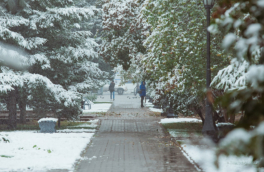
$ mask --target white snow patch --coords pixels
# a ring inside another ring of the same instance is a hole
[[[17,131],[15,132],[0,132],[0,135],[5,137],[11,141],[8,143],[0,142],[1,152],[0,150],[0,155],[4,155],[11,156],[11,158],[5,158],[0,156],[0,171],[47,171],[51,169],[64,169],[73,170],[73,165],[76,160],[81,158],[80,155],[81,151],[84,150],[94,133],[56,133],[50,134],[38,133],[31,131]]]
[[[197,123],[198,122],[202,122],[202,121],[195,118],[163,118],[165,119],[161,119],[160,123],[176,123],[189,122],[193,122]]]
[[[164,111],[161,109],[153,108],[149,108],[150,111],[154,112],[158,112],[162,113]]]
[[[98,124],[99,119],[93,119],[95,120],[91,120],[87,123],[82,124],[75,126],[72,127],[85,127],[96,128],[97,126],[97,122]]]
[[[95,104],[91,106],[91,109],[87,110],[83,110],[84,113],[95,112],[107,112],[111,106],[113,104],[108,103],[110,104],[106,103],[101,103],[103,104]]]
[[[97,130],[93,129],[85,129],[81,128],[83,129],[69,129],[57,130],[57,132],[62,133],[88,133],[86,132],[90,133],[93,133]]]
[[[42,119],[38,120],[38,123],[45,121],[50,121],[57,122],[59,120],[56,118],[40,118]]]
[[[255,167],[252,166],[252,157],[245,157],[247,156],[242,157],[230,156],[228,157],[224,156],[220,156],[219,161],[219,168],[218,170],[214,164],[215,158],[214,152],[214,148],[210,148],[199,145],[193,145],[183,144],[182,147],[185,152],[197,163],[198,163],[201,168],[206,172],[225,172],[229,171],[236,172],[254,172],[256,171]]]

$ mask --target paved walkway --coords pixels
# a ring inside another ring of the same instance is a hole
[[[76,166],[76,171],[81,172],[190,172],[197,171],[181,152],[177,146],[171,144],[170,138],[165,133],[162,127],[158,124],[159,118],[151,116],[147,108],[140,108],[140,98],[133,98],[124,95],[122,96],[117,96],[115,101],[105,117],[101,117],[101,124],[99,130],[91,141],[91,143],[83,154],[83,160]]]

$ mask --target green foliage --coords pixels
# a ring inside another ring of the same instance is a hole
[[[161,99],[166,99],[174,105],[178,112],[185,114],[191,106],[198,106],[200,107],[204,99],[204,91],[206,83],[206,28],[207,30],[205,9],[202,1],[197,1],[189,0],[185,1],[177,0],[158,0],[154,1],[150,0],[145,2],[144,6],[142,10],[143,16],[148,24],[151,25],[151,31],[147,34],[147,39],[143,42],[147,49],[147,53],[142,61],[144,71],[146,74],[145,78],[150,81],[149,86],[153,91],[159,97],[157,101],[161,101]],[[217,71],[228,64],[228,60],[227,56],[220,47],[223,34],[219,34],[211,37],[211,68],[212,76],[216,75]]]
[[[219,98],[216,104],[219,104],[228,110],[229,115],[233,115],[237,114],[241,111],[243,111],[244,115],[237,125],[237,127],[242,127],[248,129],[250,129],[251,124],[252,125],[257,126],[260,122],[264,120],[264,91],[262,90],[252,89],[251,87],[247,87],[247,88],[239,90],[236,90],[228,92],[223,96]]]
[[[259,5],[256,1],[250,0],[236,1],[238,0],[227,1],[223,0],[219,2],[218,10],[213,15],[215,19],[213,27],[223,29],[229,32],[226,37],[232,38],[234,35],[236,38],[235,40],[231,39],[222,46],[227,50],[235,52],[235,58],[249,60],[249,70],[243,74],[247,82],[246,88],[235,90],[228,92],[217,102],[226,108],[230,114],[235,114],[241,111],[245,112],[244,118],[240,121],[239,126],[249,129],[250,125],[257,125],[263,119],[264,109],[263,93],[264,85],[262,79],[257,76],[261,73],[264,66],[260,64],[264,54],[262,51],[263,43],[262,45],[263,39],[263,29],[257,29],[262,27],[264,27],[263,6]],[[224,13],[228,13],[223,17],[219,17]],[[234,80],[238,79],[237,77],[232,79]],[[254,34],[250,33],[254,30]],[[229,22],[224,22],[228,20]]]
[[[253,164],[257,166],[258,167],[264,167],[264,151],[263,147],[264,143],[264,136],[263,131],[264,127],[264,123],[263,123],[258,126],[258,127],[251,131],[247,131],[241,128],[233,130],[225,139],[221,142],[219,146],[216,150],[216,157],[215,164],[218,168],[219,166],[218,162],[220,155],[226,155],[224,156],[234,155],[239,157],[240,156],[252,156],[253,158]]]
[[[0,157],[7,158],[11,158],[15,156],[2,155],[0,155]]]
[[[84,99],[85,98],[93,102],[96,101],[97,97],[97,94],[91,94],[93,93],[84,95]]]
[[[138,21],[140,5],[143,3],[139,0],[135,1],[131,0],[126,1],[122,1],[117,0],[111,1],[106,0],[103,5],[103,24],[102,39],[103,39],[101,47],[100,54],[104,57],[105,61],[111,65],[116,67],[121,64],[124,70],[128,70],[132,62],[131,59],[136,58],[137,54],[145,53],[145,48],[142,43],[145,36],[142,34],[146,29],[142,23]]]
[[[9,139],[8,139],[4,137],[2,137],[2,139],[6,144],[7,142],[10,143]],[[0,141],[1,141],[1,140],[0,139]]]
[[[237,61],[248,61],[249,66],[243,74],[246,80],[246,83],[244,87],[226,92],[223,97],[219,98],[216,103],[224,107],[228,110],[229,115],[234,115],[241,111],[244,114],[236,127],[241,127],[244,128],[235,130],[229,134],[227,136],[221,143],[217,152],[217,157],[223,154],[226,155],[235,155],[239,156],[244,155],[253,157],[253,161],[260,167],[264,167],[264,153],[263,149],[264,145],[263,137],[264,103],[264,89],[263,74],[264,68],[263,61],[264,57],[263,46],[264,37],[263,39],[264,15],[264,6],[259,1],[251,0],[220,0],[217,9],[213,15],[214,19],[214,24],[212,26],[216,32],[219,29],[223,29],[228,33],[223,40],[223,47],[234,54],[233,58],[237,58]],[[240,77],[232,77],[234,81]],[[256,127],[254,130],[250,131],[252,127]],[[218,167],[218,158],[216,164]]]

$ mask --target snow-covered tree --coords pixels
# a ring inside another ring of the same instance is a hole
[[[38,113],[42,110],[48,112],[54,112],[59,118],[62,114],[66,117],[76,116],[81,112],[79,106],[81,96],[78,92],[84,92],[104,85],[104,80],[107,76],[107,73],[101,71],[96,63],[92,62],[98,55],[94,49],[97,45],[93,38],[90,38],[91,32],[82,28],[80,24],[82,21],[89,20],[97,9],[94,7],[76,7],[74,0],[57,0],[51,1],[47,0],[21,1],[18,2],[10,0],[1,3],[0,36],[0,41],[17,46],[23,49],[27,52],[27,72],[16,71],[5,67],[1,70],[3,77],[10,74],[6,79],[16,76],[19,78],[19,82],[22,83],[17,90],[24,90],[26,96],[19,96],[26,99],[21,101],[29,103]],[[5,80],[1,80],[2,87],[7,89],[1,91],[7,93],[16,90],[16,85],[6,82]],[[21,92],[17,94],[21,95]]]
[[[128,70],[134,59],[139,65],[138,57],[145,53],[145,48],[143,45],[143,41],[145,37],[142,33],[147,30],[147,27],[138,21],[139,14],[142,1],[138,0],[105,0],[103,4],[103,16],[102,14],[103,21],[103,30],[102,34],[103,40],[100,53],[108,63],[114,66],[122,65],[124,70]]]
[[[264,21],[264,1],[246,0],[223,0],[220,1],[216,11],[213,15],[215,23],[211,25],[210,30],[212,33],[219,32],[220,29],[224,29],[228,32],[223,39],[223,48],[228,51],[232,51],[234,54],[232,62],[228,67],[219,72],[215,79],[217,86],[224,88],[227,90],[220,102],[228,110],[229,114],[233,115],[239,112],[244,112],[242,118],[237,125],[237,127],[243,127],[244,129],[237,129],[229,134],[220,144],[217,152],[217,156],[224,154],[242,156],[240,155],[252,156],[254,163],[259,167],[264,167],[264,159],[263,148],[264,144],[263,139],[263,132],[264,99],[264,60],[263,46],[264,39],[263,35]],[[251,130],[253,126],[257,127],[252,131],[248,132],[244,130]]]
[[[143,42],[147,49],[147,52],[142,61],[144,70],[146,73],[146,78],[152,83],[151,87],[155,89],[157,98],[166,96],[175,105],[175,109],[181,109],[183,114],[192,106],[195,106],[195,109],[201,109],[204,101],[204,91],[206,80],[206,18],[204,6],[202,1],[188,0],[184,1],[178,0],[146,0],[143,6],[142,14],[146,21],[151,27],[150,32],[146,32],[147,39]],[[214,36],[211,40],[211,69],[213,77],[217,72],[217,71],[228,64],[228,56],[220,49],[221,45],[221,34]],[[180,104],[185,106],[177,106]]]

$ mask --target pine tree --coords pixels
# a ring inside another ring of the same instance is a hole
[[[90,38],[91,32],[83,29],[80,24],[83,20],[89,20],[97,9],[94,7],[75,7],[75,1],[69,0],[56,0],[52,1],[46,0],[41,0],[37,1],[23,1],[23,9],[20,4],[12,4],[16,6],[13,11],[5,9],[3,7],[8,6],[9,1],[2,4],[2,12],[4,16],[1,21],[2,23],[0,31],[0,40],[7,43],[20,47],[26,51],[28,59],[27,62],[28,67],[27,72],[17,72],[20,79],[23,84],[19,86],[26,89],[20,99],[27,97],[24,101],[33,107],[36,112],[41,112],[45,113],[50,112],[54,113],[59,117],[63,115],[68,118],[75,117],[81,113],[80,106],[80,94],[92,89],[97,88],[104,85],[104,80],[107,76],[107,73],[100,70],[97,63],[91,62],[99,56],[94,49],[97,45],[93,38]],[[13,85],[3,81],[1,82],[4,87],[12,89]],[[1,75],[5,75],[6,71],[2,71]]]

